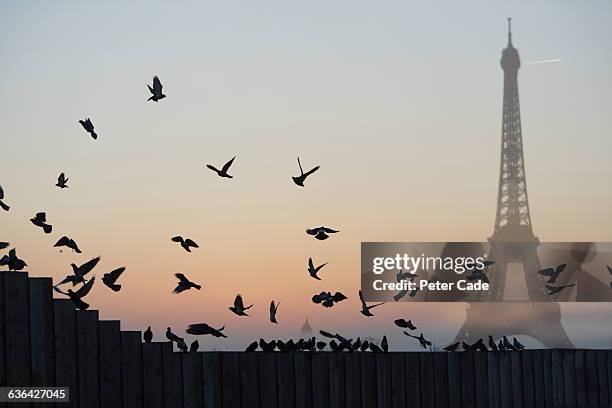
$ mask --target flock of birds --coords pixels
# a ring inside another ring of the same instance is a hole
[[[326,343],[315,338],[284,341],[279,340],[252,342],[245,351],[254,351],[259,348],[263,351],[311,351],[322,350],[328,347],[333,351],[358,351],[387,352],[389,347],[387,337],[384,336],[380,345],[359,338],[355,340],[320,330],[322,336],[331,339]],[[95,282],[95,276],[87,278],[102,258],[96,257],[79,266],[71,264],[72,272],[53,287],[56,292],[68,297],[79,310],[86,310],[90,306],[84,299],[90,292]],[[186,333],[193,335],[209,335],[220,338],[226,338],[225,327],[215,328],[205,323],[197,323],[188,326]],[[348,298],[340,292],[325,291],[314,295],[312,301],[328,309]],[[546,287],[552,295],[576,284],[552,286],[566,265],[560,265],[555,268],[548,268],[538,272],[549,278]],[[103,274],[102,283],[114,292],[119,292],[122,287],[118,281],[127,268],[122,266]],[[15,247],[0,259],[0,266],[7,266],[10,271],[20,271],[26,267],[27,263],[18,257]],[[490,335],[488,345],[491,350],[521,350],[525,347],[515,338],[511,344],[505,336],[496,343]],[[175,273],[178,283],[172,292],[178,294],[194,289],[201,290],[202,286],[192,281],[183,273]],[[199,344],[197,339],[188,347],[183,338],[177,335],[168,327],[166,331],[166,338],[177,345],[180,350],[185,352],[198,350]],[[29,221],[46,234],[52,233],[54,227],[48,222],[46,212],[39,212]],[[253,304],[246,306],[242,296],[237,294],[229,310],[238,316],[246,317]],[[332,228],[321,226],[305,230],[307,234],[322,241],[339,232]],[[155,75],[152,86],[147,85],[151,95],[149,101],[158,102],[166,97],[163,93],[163,87],[159,78]],[[219,169],[209,163],[205,166],[222,178],[233,179],[229,171],[237,156],[234,156]],[[305,172],[298,157],[300,175],[291,178],[298,187],[303,187],[308,177],[319,170],[320,166],[316,166]],[[79,254],[82,252],[74,239],[62,235],[53,247],[67,248]],[[170,241],[177,243],[187,252],[199,248],[198,244],[190,238],[175,235]],[[309,257],[307,268],[308,275],[314,279],[321,280],[319,274],[328,262],[316,266],[313,259]],[[371,310],[385,303],[367,304],[361,291],[358,292],[361,303],[361,314],[367,317],[375,316]],[[479,340],[473,344],[462,343],[464,351],[488,351],[483,339]],[[84,130],[96,141],[98,136],[90,118],[79,121]],[[405,335],[417,341],[422,348],[428,348],[433,344],[421,333],[418,337],[404,330]],[[269,309],[269,322],[278,324],[277,315],[280,302],[272,300]],[[474,267],[467,279],[489,281],[484,270]],[[413,331],[416,327],[411,320],[398,319],[394,321],[396,326]],[[68,177],[62,172],[58,177],[56,186],[60,189],[68,188]],[[7,212],[11,208],[4,202],[5,198],[4,191],[0,185],[0,208]],[[150,325],[143,334],[145,343],[153,340],[153,334]],[[413,280],[417,277],[400,271],[397,275],[398,282],[408,278]],[[443,349],[447,351],[456,351],[461,343],[453,343]],[[409,292],[403,291],[393,297],[397,302]],[[6,242],[0,242],[0,250],[8,248],[10,244]],[[409,296],[414,297],[417,290],[412,290]],[[493,264],[490,260],[486,262],[485,268]],[[69,286],[67,290],[62,289],[65,285]],[[612,268],[607,267],[612,276]]]

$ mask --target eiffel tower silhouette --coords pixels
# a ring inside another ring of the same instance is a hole
[[[496,339],[504,335],[526,335],[538,340],[547,347],[562,348],[569,348],[573,347],[562,325],[560,307],[558,303],[552,302],[547,294],[541,278],[537,273],[540,268],[537,250],[540,241],[533,233],[528,199],[524,164],[518,83],[518,71],[521,65],[518,50],[512,45],[511,19],[508,18],[508,45],[502,52],[501,65],[504,72],[502,133],[500,171],[497,207],[494,232],[488,240],[490,244],[489,258],[497,262],[488,274],[494,291],[479,299],[482,303],[468,303],[467,317],[455,340],[468,342],[490,334]],[[509,263],[521,263],[530,302],[503,303],[498,301],[503,299]]]

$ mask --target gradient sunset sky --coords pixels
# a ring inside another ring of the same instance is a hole
[[[513,39],[523,62],[562,58],[558,63],[522,66],[519,79],[527,180],[534,231],[542,241],[612,241],[612,129],[610,96],[612,92],[612,3],[603,1],[423,2],[389,1],[137,2],[50,2],[10,1],[0,4],[0,133],[1,137],[0,182],[12,211],[0,213],[0,239],[16,246],[31,275],[62,279],[70,270],[70,262],[81,263],[101,254],[96,276],[120,266],[127,266],[120,294],[98,284],[87,299],[107,319],[121,319],[124,329],[143,329],[151,323],[159,340],[168,325],[181,334],[188,323],[202,322],[225,327],[230,339],[200,338],[202,348],[242,349],[251,338],[297,336],[306,316],[314,327],[353,335],[389,335],[393,349],[412,349],[416,346],[391,325],[394,318],[411,318],[436,344],[445,345],[454,337],[465,316],[465,304],[394,304],[377,308],[376,318],[368,319],[359,314],[359,254],[361,241],[484,241],[493,231],[498,181],[502,92],[501,50],[506,46],[506,17],[513,16]],[[612,313],[611,304],[563,305],[565,329],[576,346],[610,348]],[[328,311],[310,301],[312,295],[323,290],[342,290],[350,299]],[[227,309],[238,292],[254,305],[251,318],[238,318]],[[183,272],[204,289],[172,296],[176,272]],[[205,167],[206,162],[219,166],[236,154],[232,180],[220,179]],[[332,226],[342,231],[323,243],[305,235],[306,227]],[[298,173],[297,155],[305,168],[321,165],[302,190],[290,181]],[[84,251],[80,256],[51,247],[62,234],[74,238]],[[158,104],[146,101],[153,75],[159,75],[167,97]],[[47,236],[28,221],[38,211],[46,211],[55,232]],[[194,239],[202,247],[189,255],[169,239],[178,234]],[[318,282],[308,277],[306,267],[309,255],[318,263],[329,261]],[[279,327],[267,322],[269,300],[280,300]],[[90,116],[100,137],[94,142],[77,122]],[[70,188],[61,191],[54,186],[60,171],[68,175]]]

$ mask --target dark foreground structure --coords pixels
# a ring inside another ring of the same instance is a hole
[[[102,408],[140,407],[144,408],[169,407],[362,407],[612,407],[612,350],[531,350],[516,352],[335,353],[331,352],[270,353],[212,352],[181,353],[173,351],[171,342],[142,343],[140,331],[120,331],[120,321],[99,321],[97,310],[77,311],[70,300],[53,299],[51,278],[30,278],[23,272],[0,272],[0,386],[54,385],[70,387],[70,403],[5,404],[18,407],[39,406]]]

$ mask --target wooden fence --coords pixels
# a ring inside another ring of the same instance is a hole
[[[30,278],[23,272],[0,273],[0,386],[53,385],[70,387],[70,403],[57,404],[58,407],[110,408],[133,407],[151,408],[188,407],[309,407],[354,407],[358,408],[391,407],[612,407],[612,350],[529,350],[520,352],[418,353],[267,353],[213,352],[175,353],[170,342],[141,343],[141,332],[120,330],[120,321],[100,321],[97,311],[76,311],[70,300],[52,299],[52,283],[50,278]],[[54,404],[31,404],[33,408]],[[30,406],[22,403],[16,407]]]

